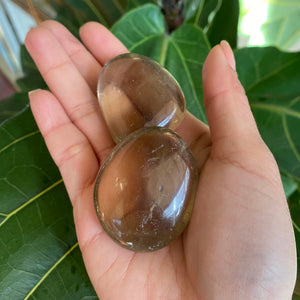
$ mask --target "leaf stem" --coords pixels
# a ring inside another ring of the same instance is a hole
[[[205,0],[204,2],[204,0],[200,0],[200,2],[197,12],[194,23],[194,25],[198,25],[200,18],[203,8]]]

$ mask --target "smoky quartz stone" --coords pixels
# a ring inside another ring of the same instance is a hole
[[[101,70],[98,81],[97,94],[103,116],[114,140],[117,143],[130,133],[143,127],[149,127],[156,126],[174,129],[179,125],[184,116],[186,105],[185,99],[181,89],[177,82],[169,72],[153,60],[144,56],[137,54],[127,53],[118,56],[109,61]]]
[[[178,237],[187,225],[191,215],[197,187],[198,177],[197,166],[190,149],[180,136],[171,130],[157,127],[139,129],[123,139],[114,149],[101,168],[97,177],[94,192],[94,201],[98,217],[103,228],[112,239],[125,248],[135,251],[153,251],[168,245]]]

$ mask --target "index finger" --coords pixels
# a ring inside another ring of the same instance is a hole
[[[27,35],[25,42],[27,48],[48,86],[52,92],[60,102],[69,118],[76,126],[87,138],[91,144],[99,159],[101,161],[103,157],[102,153],[107,149],[113,146],[113,142],[101,114],[97,99],[94,93],[84,78],[63,47],[51,32],[47,29],[40,26],[31,30]]]

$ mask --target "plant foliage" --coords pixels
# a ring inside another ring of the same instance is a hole
[[[58,170],[51,159],[28,106],[26,91],[37,88],[46,88],[45,84],[24,47],[21,50],[23,67],[26,76],[17,81],[23,92],[0,103],[0,286],[0,299],[98,299],[86,274],[78,246],[73,223],[71,206]],[[211,47],[226,38],[234,49],[237,44],[238,1],[216,0],[185,0],[182,12],[182,23],[170,33],[162,8],[162,2],[140,0],[116,1],[104,0],[62,1],[58,0],[51,2],[57,13],[56,19],[63,23],[77,36],[80,25],[90,20],[96,20],[108,27],[126,46],[132,52],[143,54],[152,58],[169,70],[180,84],[186,97],[188,109],[206,123],[202,91],[201,72],[204,61]],[[247,94],[261,134],[273,153],[278,163],[291,210],[297,243],[300,248],[300,192],[299,188],[300,176],[300,53],[286,53],[272,47],[235,49],[237,72]],[[295,300],[300,290],[297,284],[295,292]],[[291,37],[282,36],[283,41]]]

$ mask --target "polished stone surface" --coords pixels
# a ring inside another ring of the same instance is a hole
[[[178,135],[169,129],[155,127],[157,128],[144,128],[133,133],[122,140],[107,159],[99,172],[95,186],[94,197],[95,205],[98,217],[102,226],[111,238],[124,247],[136,251],[153,251],[168,245],[180,235],[188,223],[191,215],[198,181],[198,173],[196,163],[190,149]]]
[[[116,57],[111,60],[105,65],[101,71],[98,82],[98,98],[103,115],[113,138],[117,143],[130,133],[140,128],[156,126],[174,129],[178,126],[183,119],[186,105],[184,96],[177,82],[168,71],[163,68],[156,62],[144,56],[130,53],[126,53]]]

